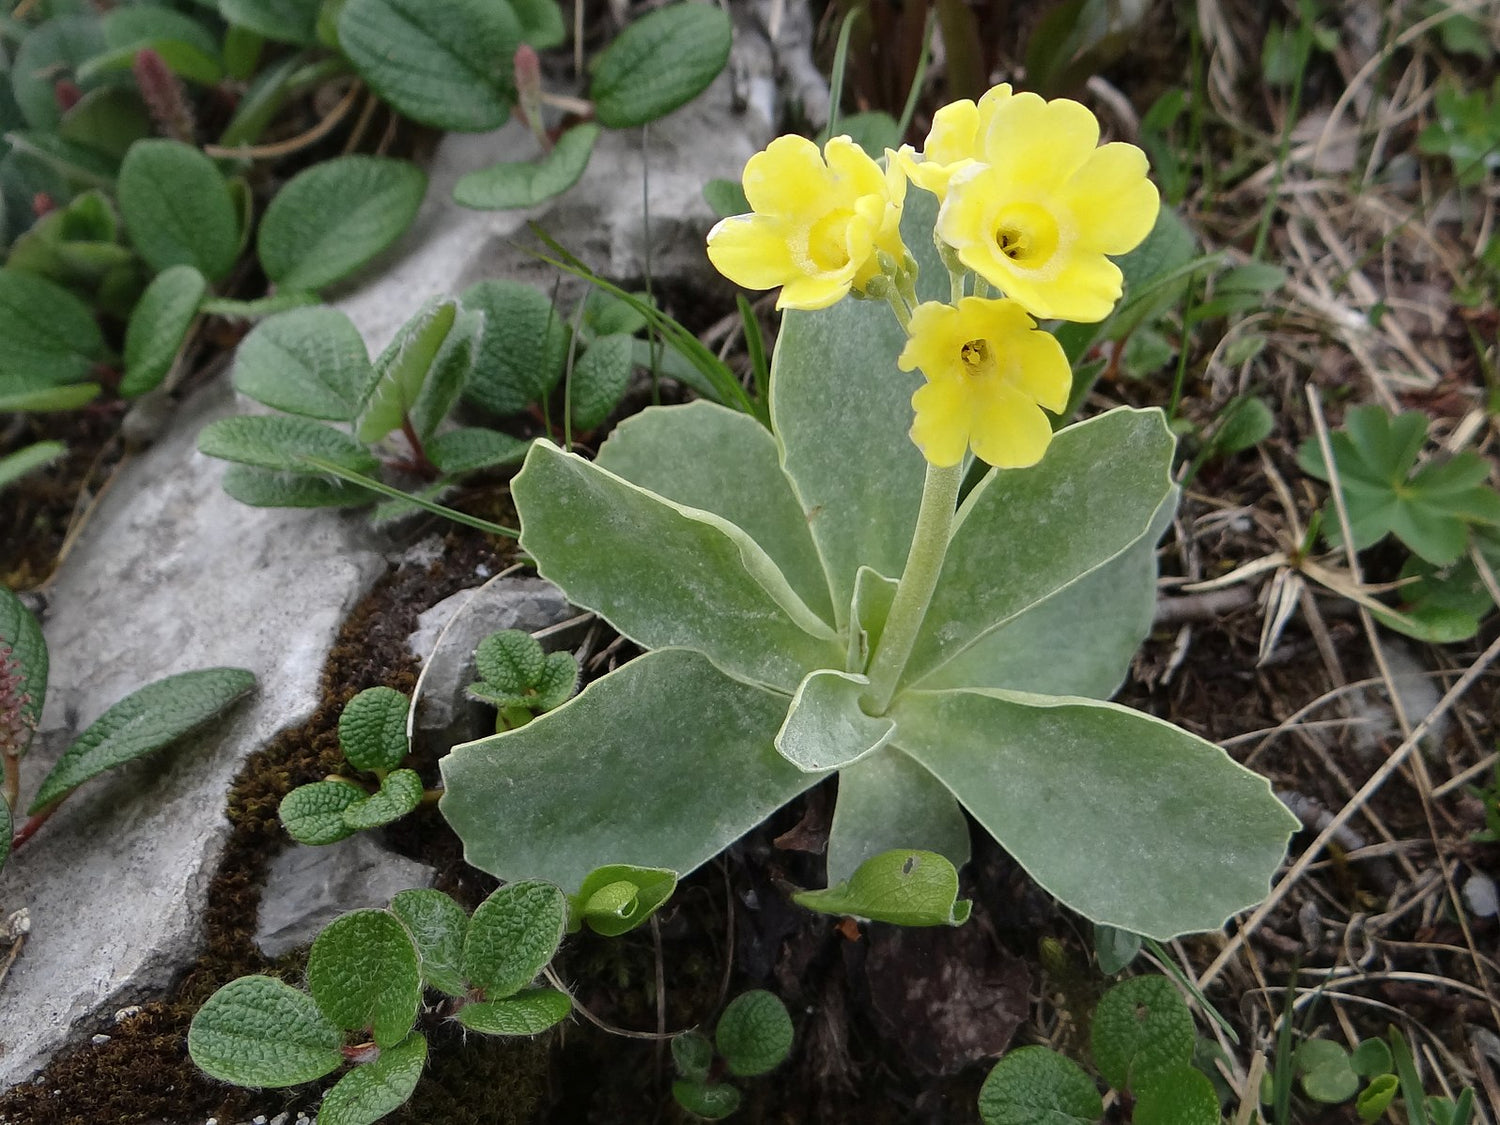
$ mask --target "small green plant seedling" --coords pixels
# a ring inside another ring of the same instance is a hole
[[[339,917],[317,936],[308,956],[305,991],[263,974],[238,978],[216,991],[193,1017],[187,1045],[194,1062],[210,1076],[242,1086],[283,1087],[314,1081],[347,1064],[353,1065],[326,1094],[317,1119],[319,1125],[368,1125],[400,1107],[413,1092],[426,1059],[427,1041],[418,1025],[425,988],[447,997],[436,1011],[481,1034],[512,1036],[536,1035],[566,1018],[573,1004],[566,993],[532,984],[558,951],[568,906],[560,890],[546,883],[524,882],[500,887],[469,916],[450,897],[431,889],[398,893],[388,910],[360,910]]]
[[[764,1075],[783,1062],[791,1050],[794,1032],[790,1016],[781,1000],[765,990],[751,990],[733,999],[721,1015],[712,1041],[701,1032],[689,1031],[672,1039],[672,1054],[680,1077],[672,1085],[673,1098],[690,1113],[704,1120],[720,1120],[734,1113],[741,1101],[739,1089],[720,1080],[726,1075],[742,1078]]]
[[[373,792],[360,781],[340,775],[297,787],[283,798],[278,814],[288,834],[304,845],[332,844],[361,830],[385,826],[419,807],[427,793],[419,775],[412,769],[399,767],[411,751],[406,727],[410,702],[407,696],[389,687],[375,687],[360,692],[345,706],[338,723],[339,745],[351,769],[372,775],[377,783]]]
[[[1141,976],[1122,981],[1104,994],[1094,1015],[1091,1037],[1093,1059],[1099,1075],[1110,1087],[1134,1100],[1133,1121],[1138,1125],[1219,1125],[1219,1101],[1210,1078],[1192,1065],[1196,1038],[1192,1017],[1173,984],[1161,976]],[[1049,1048],[1030,1046],[1009,1051],[992,1070],[980,1091],[979,1112],[985,1125],[1033,1125],[1040,1119],[1073,1125],[1088,1125],[1103,1117],[1103,1104],[1093,1078],[1078,1064]]]
[[[571,698],[577,688],[579,669],[576,659],[568,652],[545,653],[539,642],[526,632],[512,629],[491,634],[480,642],[475,655],[480,681],[469,686],[468,696],[497,708],[497,731],[510,730],[524,725],[537,715],[555,709]]]
[[[569,897],[569,933],[576,932],[584,926],[606,937],[620,936],[644,923],[667,902],[677,886],[677,875],[673,871],[618,864],[598,868],[585,877],[577,894]]]
[[[1439,568],[1456,562],[1468,549],[1470,529],[1477,526],[1500,527],[1500,494],[1486,484],[1490,464],[1472,449],[1416,466],[1427,436],[1428,418],[1418,411],[1392,416],[1376,404],[1351,408],[1342,427],[1330,433],[1330,443],[1349,521],[1349,532],[1356,549],[1365,549],[1392,533],[1418,557]],[[1310,439],[1299,449],[1299,465],[1309,474],[1325,482],[1332,478],[1316,439]],[[1331,500],[1323,519],[1324,534],[1334,546],[1343,543],[1338,514]]]
[[[972,901],[958,898],[959,882],[956,867],[940,853],[894,849],[872,857],[861,864],[848,879],[831,888],[793,894],[793,900],[804,907],[821,912],[914,927],[963,925],[971,915]]]
[[[1393,1099],[1398,1087],[1398,1080],[1392,1072],[1392,1054],[1383,1039],[1369,1039],[1361,1042],[1352,1053],[1339,1044],[1324,1039],[1306,1039],[1298,1046],[1293,1057],[1293,1066],[1304,1094],[1314,1102],[1332,1105],[1355,1100],[1355,1108],[1362,1121],[1375,1122],[1381,1117]],[[1361,1079],[1368,1079],[1361,1090]]]
[[[252,672],[234,668],[211,668],[169,676],[145,686],[113,705],[73,740],[44,779],[26,812],[26,821],[16,828],[15,813],[20,795],[20,766],[37,728],[45,698],[49,669],[48,651],[40,626],[13,591],[0,585],[0,758],[4,766],[3,798],[0,802],[0,868],[13,850],[27,842],[73,792],[99,774],[162,749],[200,729],[252,691],[257,682]]]
[[[1425,154],[1447,157],[1461,185],[1470,186],[1481,184],[1489,172],[1500,166],[1500,80],[1489,91],[1479,90],[1467,92],[1454,83],[1441,84],[1434,97],[1435,120],[1424,128],[1418,136],[1418,149]]]

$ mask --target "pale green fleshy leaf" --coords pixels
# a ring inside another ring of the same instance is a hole
[[[937,587],[903,679],[914,684],[994,630],[1116,556],[1143,537],[1172,486],[1169,478],[1173,441],[1160,411],[1121,408],[1058,432],[1041,463],[1028,469],[993,470],[968,496],[960,509]]]
[[[936,775],[1044,888],[1091,920],[1164,940],[1185,933],[1219,929],[1229,916],[1263,899],[1297,821],[1272,794],[1268,781],[1234,762],[1219,748],[1161,720],[1113,704],[1009,691],[904,692],[893,707],[901,747]]]
[[[623,864],[610,864],[597,869],[587,876],[570,902],[570,932],[585,923],[595,932],[608,936],[618,936],[642,924],[671,897],[678,883],[677,874],[669,870],[646,868]]]
[[[796,595],[771,559],[742,530],[717,515],[676,504],[543,441],[535,442],[511,490],[522,521],[521,545],[536,561],[540,574],[561,586],[573,603],[596,610],[619,630],[648,649],[680,645],[701,650],[727,672],[791,691],[810,669],[837,666],[843,659],[843,645]]]
[[[825,890],[796,893],[792,900],[808,909],[909,926],[962,925],[970,917],[972,901],[958,899],[959,883],[956,867],[939,853],[905,849],[883,852],[864,861],[848,879]]]
[[[397,1045],[383,1049],[376,1060],[358,1066],[343,1076],[325,1096],[318,1113],[317,1125],[370,1125],[397,1109],[409,1099],[421,1076],[427,1057],[427,1042],[421,1034],[413,1033]]]
[[[804,514],[779,464],[775,437],[749,415],[701,400],[683,406],[651,407],[619,424],[599,451],[597,463],[620,476],[677,503],[712,512],[742,528],[770,556],[805,603],[826,621],[833,621],[827,581]]]
[[[886,746],[840,772],[837,799],[827,846],[827,883],[831,886],[850,878],[862,862],[880,853],[901,849],[914,849],[942,853],[957,869],[970,859],[969,821],[955,798],[933,775],[895,746]]]
[[[891,737],[895,726],[889,718],[870,716],[859,704],[869,685],[868,677],[827,669],[810,672],[797,688],[785,719],[775,739],[776,748],[785,758],[800,769],[811,772],[841,769],[880,749]]]
[[[1157,599],[1156,542],[1176,511],[1176,489],[1158,510],[1147,533],[1123,553],[996,629],[915,685],[924,690],[947,688],[992,688],[1102,698],[1112,696],[1126,676],[1134,654],[1150,631]]]
[[[868,567],[862,566],[857,570],[851,613],[846,666],[852,669],[866,669],[880,639],[899,584],[895,579],[888,578]]]
[[[446,789],[441,812],[464,841],[466,861],[504,879],[544,878],[567,889],[575,889],[590,872],[609,862],[668,869],[686,875],[821,778],[800,772],[777,753],[771,743],[788,706],[789,697],[729,679],[698,652],[668,648],[646,654],[592,684],[567,704],[512,732],[456,747],[441,763]]]

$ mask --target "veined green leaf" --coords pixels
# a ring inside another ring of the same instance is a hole
[[[533,981],[551,960],[561,943],[567,920],[567,898],[557,886],[537,880],[510,882],[495,891],[474,911],[464,941],[462,972],[470,985],[481,990],[485,999],[493,1001],[512,996]]]
[[[320,1125],[370,1125],[397,1109],[409,1099],[419,1080],[427,1057],[427,1042],[420,1033],[413,1032],[400,1044],[383,1049],[377,1059],[358,1066],[343,1076],[325,1096],[319,1108],[317,1120]]]
[[[19,702],[18,713],[23,726],[33,733],[39,723],[47,689],[49,666],[48,652],[44,636],[36,619],[12,591],[0,584],[0,678],[0,692],[8,705]],[[19,746],[7,747],[7,752],[16,755],[24,754],[30,739],[29,732]]]
[[[339,421],[352,421],[364,406],[377,379],[359,332],[346,315],[332,308],[320,307],[281,312],[260,323],[242,342],[236,356],[233,380],[236,390],[271,407],[307,417]]]
[[[165,270],[156,277],[142,295],[130,317],[125,340],[125,373],[119,392],[127,397],[143,394],[159,385],[170,369],[196,317],[199,304],[207,290],[206,278],[193,266],[181,265]]]
[[[581,178],[602,128],[595,123],[583,123],[568,129],[560,136],[551,151],[533,161],[505,161],[462,175],[454,187],[454,198],[461,206],[483,210],[501,210],[534,206],[558,195],[570,188]],[[539,0],[545,4],[555,7],[552,0]]]
[[[216,991],[193,1018],[186,1043],[194,1063],[212,1077],[242,1086],[283,1087],[316,1080],[343,1064],[340,1030],[324,1017],[310,996],[273,977],[257,975],[238,978]]]
[[[44,390],[59,384],[77,383],[87,377],[104,354],[104,341],[89,307],[69,292],[47,280],[0,267],[0,373],[31,385],[15,387],[16,391]],[[0,395],[6,390],[4,377],[0,377]]]
[[[299,46],[313,46],[316,42],[316,22],[324,0],[217,0],[218,10],[226,21],[249,29],[266,38]]]
[[[121,213],[134,245],[145,261],[158,271],[182,264],[194,266],[211,281],[220,281],[234,265],[240,249],[241,222],[227,183],[211,160],[198,149],[174,140],[144,140],[134,144],[121,164],[117,191]]]
[[[390,909],[408,929],[418,949],[424,983],[452,997],[463,997],[468,989],[462,973],[463,945],[469,923],[469,916],[452,898],[440,891],[429,889],[414,889],[398,893],[392,900]]]
[[[375,1044],[385,1049],[405,1041],[417,1016],[421,993],[418,951],[405,926],[389,911],[366,909],[344,914],[325,927],[314,941],[308,956],[307,985],[319,1010],[336,1026],[353,1032],[369,1028]]]
[[[243,415],[215,420],[200,431],[197,448],[206,455],[277,472],[316,473],[303,459],[310,454],[326,458],[357,472],[375,472],[380,464],[366,447],[345,433],[323,423],[300,417],[284,415]]]
[[[730,17],[709,3],[681,3],[658,9],[625,28],[595,60],[590,92],[600,124],[613,128],[628,128],[644,125],[684,105],[708,87],[727,62],[731,41]]]
[[[461,1025],[484,1034],[515,1036],[532,1036],[546,1030],[564,1019],[572,1010],[572,999],[565,993],[549,988],[526,989],[512,996],[498,1000],[470,1003],[460,1008],[457,1017]]]
[[[958,899],[959,882],[955,866],[940,854],[922,851],[898,850],[881,853],[865,860],[846,881],[825,890],[804,892],[794,895],[794,901],[809,909],[910,926],[961,925],[970,917],[972,902]]]
[[[456,301],[431,302],[405,325],[375,363],[376,381],[367,398],[356,426],[356,437],[367,443],[375,442],[400,427],[419,398],[423,386],[456,320],[458,307]]]

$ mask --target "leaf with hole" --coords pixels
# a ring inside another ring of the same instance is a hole
[[[722,70],[728,58],[731,41],[730,17],[712,4],[680,3],[661,8],[638,20],[622,30],[594,61],[590,95],[599,123],[610,128],[628,128],[644,125],[673,111],[701,93]]]
[[[411,937],[397,917],[385,910],[357,910],[340,916],[322,930],[312,944],[307,963],[307,985],[319,1009],[333,1024],[347,1031],[369,1032],[376,1044],[384,1049],[401,1043],[411,1031],[420,1002],[421,990],[418,951]]]
[[[211,668],[169,676],[137,690],[108,709],[69,745],[42,783],[28,811],[32,816],[60,802],[79,786],[103,772],[163,748],[207,724],[254,688],[257,680],[252,672],[233,668]]]
[[[275,195],[262,218],[257,238],[258,256],[269,280],[279,288],[316,291],[341,280],[391,245],[413,222],[426,191],[427,177],[419,168],[405,161],[373,156],[349,155],[318,163],[291,178]]]
[[[792,896],[794,901],[806,908],[836,915],[845,915],[909,926],[961,926],[969,917],[973,903],[958,898],[959,883],[956,868],[946,857],[933,852],[897,850],[885,852],[865,860],[846,881],[826,890],[801,892]]]

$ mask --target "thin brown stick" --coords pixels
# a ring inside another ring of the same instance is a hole
[[[211,157],[225,159],[275,159],[306,149],[324,138],[348,115],[363,88],[363,83],[355,81],[341,100],[317,125],[301,134],[283,141],[263,145],[228,147],[216,145],[205,145],[202,150]]]

